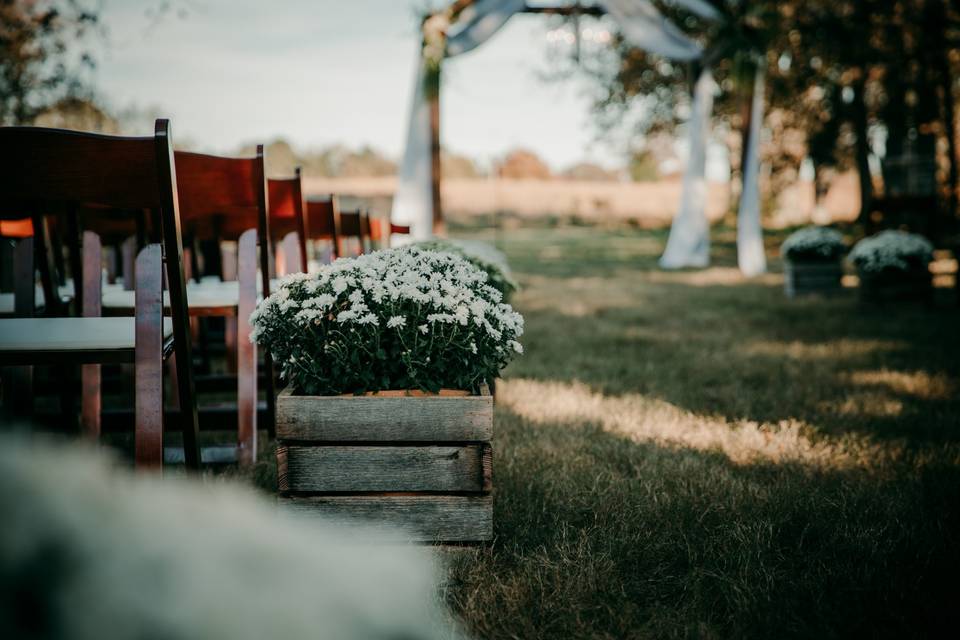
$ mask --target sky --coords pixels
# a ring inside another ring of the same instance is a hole
[[[340,143],[355,147],[368,144],[396,158],[401,156],[418,47],[418,10],[427,4],[422,0],[172,0],[172,9],[155,21],[147,13],[162,0],[101,0],[108,34],[101,47],[94,83],[102,100],[114,110],[134,107],[172,118],[174,138],[203,151],[228,153],[243,143],[270,141],[281,136],[302,150]],[[547,22],[542,16],[514,16],[496,36],[478,49],[445,62],[441,109],[443,146],[486,162],[517,146],[532,149],[558,170],[585,159],[609,166],[623,165],[622,142],[597,142],[583,81],[545,82],[537,75],[548,68]]]

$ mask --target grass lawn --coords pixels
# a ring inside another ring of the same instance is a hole
[[[732,233],[724,233],[713,249],[717,266],[701,271],[666,273],[655,268],[666,234],[630,229],[562,228],[513,230],[473,236],[498,241],[524,287],[514,303],[526,316],[525,353],[507,370],[498,388],[494,466],[496,539],[490,547],[458,554],[446,598],[475,638],[539,638],[928,636],[957,622],[960,585],[960,314],[955,307],[862,309],[851,292],[834,299],[786,300],[778,273],[747,281],[735,271]],[[779,271],[774,251],[782,237],[769,236],[771,263]]]

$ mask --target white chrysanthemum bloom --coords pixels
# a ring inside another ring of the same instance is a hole
[[[504,254],[488,243],[477,241],[435,238],[417,243],[418,247],[433,251],[448,252],[462,257],[478,268],[487,273],[488,277],[488,283],[500,292],[502,296],[508,296],[519,288],[512,274]]]
[[[862,240],[855,245],[849,256],[852,263],[860,270],[867,273],[877,273],[891,271],[905,272],[926,270],[933,257],[933,245],[923,236],[902,231],[888,230]]]
[[[497,376],[499,371],[520,350],[517,340],[523,333],[523,318],[504,302],[501,292],[489,284],[489,275],[458,254],[409,246],[337,261],[322,268],[318,274],[285,279],[277,291],[261,302],[251,316],[253,340],[267,348],[283,368],[284,375],[297,393],[326,394],[396,388],[420,388],[433,391],[442,386],[472,390]]]
[[[838,260],[846,251],[846,245],[841,233],[831,228],[819,226],[811,226],[798,230],[790,235],[781,246],[781,256],[786,259],[797,262],[810,261],[823,261]]]

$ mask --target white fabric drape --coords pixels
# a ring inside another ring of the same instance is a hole
[[[398,244],[411,239],[416,240],[429,239],[433,234],[432,169],[430,120],[429,107],[424,90],[425,68],[418,44],[417,69],[409,114],[405,149],[398,177],[398,183],[392,206],[391,219],[398,224],[409,225],[411,229],[410,237],[392,236]],[[451,29],[447,39],[446,56],[450,57],[468,52],[492,37],[507,21],[515,13],[525,7],[525,0],[480,0],[460,13],[458,22]]]
[[[653,4],[647,0],[600,0],[599,4],[613,19],[621,30],[626,40],[633,46],[655,54],[675,60],[688,61],[699,59],[703,53],[700,45],[686,36],[671,22],[662,16]]]
[[[465,53],[475,48],[490,38],[517,12],[525,8],[526,0],[478,0],[461,12],[454,27],[448,35],[446,51],[446,56],[451,57]]]
[[[423,59],[418,53],[412,100],[408,118],[408,124],[405,151],[399,171],[397,187],[392,206],[391,218],[394,223],[411,226],[411,239],[419,240],[428,239],[432,234],[432,189],[431,174],[432,168],[429,105],[425,98],[424,87],[425,72]],[[405,238],[397,237],[397,242],[402,242]]]
[[[673,222],[667,246],[660,263],[665,268],[709,265],[709,227],[705,212],[707,189],[705,177],[705,163],[715,83],[709,70],[704,70],[696,81],[691,119],[689,124],[690,158],[684,177],[680,208]],[[391,216],[396,223],[411,225],[411,236],[417,240],[432,236],[432,210],[429,108],[423,88],[424,74],[422,57],[418,65],[409,117],[406,144]],[[673,60],[692,61],[702,58],[703,50],[700,44],[688,37],[660,13],[649,0],[597,0],[599,4],[619,26],[625,38],[631,45]],[[741,270],[748,275],[762,273],[766,268],[760,227],[758,138],[763,115],[763,75],[758,72],[752,110],[751,132],[738,221],[738,254]],[[472,50],[490,38],[517,12],[524,8],[525,0],[478,0],[460,14],[448,32],[446,56],[455,56]],[[672,0],[675,4],[706,20],[722,20],[722,15],[707,0]]]
[[[688,160],[683,180],[680,208],[673,220],[666,248],[659,262],[661,268],[672,269],[687,267],[706,267],[709,263],[709,225],[706,215],[707,184],[705,174],[707,145],[709,137],[709,127],[716,85],[709,69],[703,69],[695,85],[688,133],[690,142]]]
[[[673,4],[680,6],[697,15],[702,18],[715,21],[721,19],[722,15],[715,7],[705,0],[673,0]]]
[[[764,66],[762,60],[757,66],[754,81],[754,90],[751,108],[749,136],[745,164],[743,171],[743,186],[738,213],[737,234],[738,264],[742,273],[748,276],[760,275],[766,271],[766,262],[760,216],[759,171],[759,141],[763,116],[764,90]]]

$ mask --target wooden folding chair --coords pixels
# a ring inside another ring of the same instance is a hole
[[[297,167],[293,179],[268,179],[270,228],[277,258],[276,272],[278,276],[307,271],[307,237],[306,208],[303,194],[301,169]]]
[[[72,217],[85,202],[117,210],[138,209],[150,210],[159,222],[163,246],[147,245],[137,259],[136,317],[132,318],[105,318],[98,315],[101,254],[99,239],[94,233],[84,233],[82,266],[73,270],[87,282],[76,282],[85,318],[20,318],[0,320],[0,364],[18,366],[42,364],[82,365],[84,393],[82,399],[83,426],[90,437],[99,437],[99,364],[130,361],[135,364],[135,458],[138,466],[162,466],[164,422],[162,376],[164,359],[175,354],[179,424],[183,437],[185,462],[189,468],[199,468],[197,408],[192,377],[186,290],[182,262],[181,230],[169,121],[157,119],[154,137],[129,138],[32,127],[0,127],[0,217],[11,218],[6,212],[30,213],[33,225],[35,249],[41,254],[40,270],[45,292],[53,293],[53,254],[45,216],[53,211]],[[171,319],[164,321],[162,267],[165,262]]]
[[[258,297],[258,267],[262,291],[269,296],[269,243],[258,240],[269,237],[263,146],[259,145],[255,158],[230,158],[179,151],[175,153],[178,191],[185,243],[192,248],[202,241],[215,243],[237,241],[236,265],[225,261],[220,265],[237,281],[209,280],[188,283],[189,313],[192,318],[221,317],[226,319],[225,337],[229,360],[235,363],[237,391],[237,462],[248,465],[257,459],[257,351],[248,339],[250,332],[249,318],[256,305]],[[114,287],[104,297],[104,304],[112,314],[132,312],[130,293]],[[271,432],[273,397],[272,360],[265,353],[268,427]],[[198,262],[194,267],[196,279],[200,277]]]
[[[63,264],[61,251],[56,252],[54,258],[55,267],[58,272],[54,278],[53,287],[57,294],[51,305],[47,304],[46,293],[41,285],[35,283],[34,273],[13,255],[18,251],[26,251],[28,243],[31,255],[35,255],[33,248],[34,227],[31,218],[0,220],[0,242],[12,243],[17,247],[7,255],[6,246],[0,261],[0,273],[4,282],[10,280],[10,286],[0,293],[0,317],[22,317],[22,313],[15,309],[15,288],[21,292],[19,299],[22,305],[27,301],[22,289],[29,283],[35,284],[35,294],[31,314],[42,311],[46,315],[60,315],[66,312],[68,306],[73,299],[74,289],[73,281],[64,279],[62,271]],[[22,212],[8,215],[22,215]],[[58,244],[53,240],[52,245]]]
[[[323,257],[318,259],[322,262],[335,260],[339,255],[338,251],[337,230],[338,200],[332,193],[328,198],[321,200],[307,200],[306,205],[306,227],[309,241],[313,244],[313,253],[316,257],[321,255],[317,247],[318,242],[328,242],[330,246],[329,258]]]
[[[365,240],[369,240],[369,228],[365,213],[359,209],[355,211],[340,211],[337,217],[337,227],[338,255],[342,256],[351,254],[358,255],[365,253]],[[347,248],[348,241],[353,247]]]
[[[370,238],[372,244],[380,249],[385,249],[391,247],[391,237],[393,233],[406,234],[410,234],[410,227],[407,225],[400,225],[394,224],[387,219],[370,216],[369,220]]]

